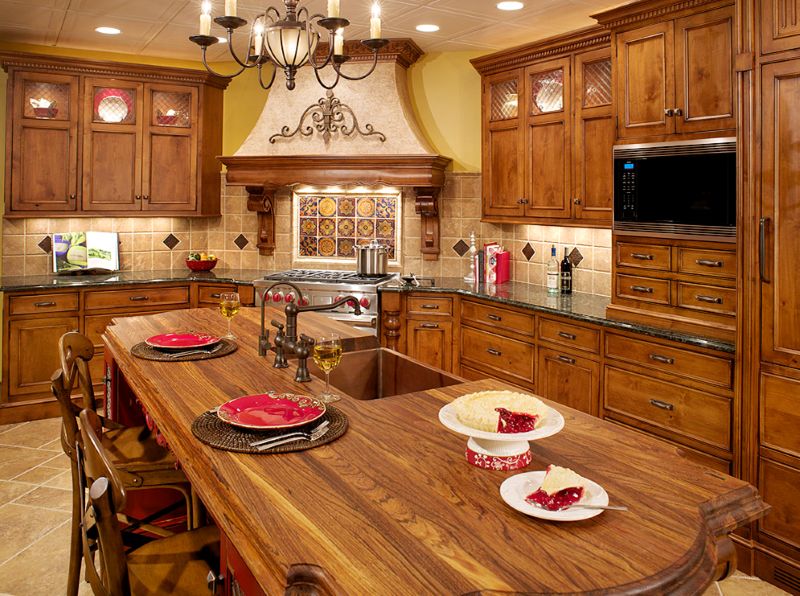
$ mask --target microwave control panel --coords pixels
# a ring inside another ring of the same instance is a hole
[[[626,160],[621,164],[619,189],[620,194],[621,220],[636,220],[638,216],[637,202],[637,186],[636,182],[637,176],[636,167],[636,163],[632,161]]]

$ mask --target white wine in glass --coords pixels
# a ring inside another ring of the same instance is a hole
[[[321,337],[316,341],[313,350],[313,359],[315,363],[326,375],[326,387],[324,392],[317,397],[324,403],[332,403],[341,399],[339,395],[331,392],[329,379],[331,371],[335,369],[340,363],[342,355],[342,346],[340,338],[337,334],[332,333]]]
[[[239,294],[235,292],[228,293],[220,293],[220,311],[222,315],[227,318],[228,324],[228,331],[224,338],[227,339],[236,339],[236,337],[231,331],[231,320],[239,311],[241,306]]]

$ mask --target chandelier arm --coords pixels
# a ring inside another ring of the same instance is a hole
[[[281,16],[278,10],[274,6],[269,6],[262,15],[266,18],[269,18],[272,24],[281,19]],[[270,15],[270,11],[274,12],[274,17]]]
[[[347,80],[352,81],[358,81],[364,79],[373,73],[376,68],[377,64],[377,59],[378,55],[377,51],[373,51],[373,62],[371,67],[369,71],[360,76],[349,76],[344,73],[340,71],[341,65],[338,66],[334,65],[334,67],[338,75]]]
[[[228,75],[217,72],[208,65],[206,53],[206,49],[205,46],[202,50],[202,62],[207,71],[211,74],[216,76],[228,78],[233,78],[241,74],[245,70],[244,66],[237,71],[233,74],[228,74]]]
[[[314,73],[317,80],[320,85],[327,90],[332,90],[338,83],[340,78],[340,74],[337,68],[336,70],[337,76],[333,83],[330,85],[326,84],[320,77],[319,70],[315,68]]]
[[[263,63],[259,62],[258,65],[258,78],[260,86],[265,90],[270,89],[274,82],[277,70],[277,66],[272,62],[273,67],[269,82],[265,85],[262,78],[262,69]]]
[[[309,56],[308,61],[309,65],[316,70],[324,68],[330,63],[333,55],[333,33],[330,33],[330,37],[327,55],[324,61],[320,64],[317,63],[315,57],[315,51],[311,52],[310,25],[310,21],[307,21],[307,27],[309,39]]]
[[[249,61],[249,57],[243,62],[236,54],[234,50],[232,41],[233,35],[233,30],[229,28],[228,33],[228,44],[229,52],[232,57],[237,64],[242,68],[237,74],[231,76],[236,76],[242,72],[246,69],[251,68],[258,65],[260,61],[258,60],[251,64]],[[248,39],[248,53],[250,45]]]

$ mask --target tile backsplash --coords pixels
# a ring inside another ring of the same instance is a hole
[[[215,254],[220,260],[220,267],[271,270],[287,269],[293,267],[292,220],[291,193],[287,191],[276,196],[276,250],[273,256],[260,256],[257,249],[257,216],[246,209],[247,197],[243,187],[225,185],[223,177],[222,216],[209,218],[158,217],[150,218],[58,218],[6,219],[3,223],[2,275],[31,275],[48,273],[51,269],[50,245],[44,239],[53,233],[87,230],[119,232],[120,241],[120,265],[124,270],[186,270],[184,261],[189,251],[204,251]],[[479,249],[484,242],[497,241],[511,251],[513,280],[541,285],[545,283],[545,269],[551,245],[555,245],[560,259],[565,247],[578,250],[582,259],[574,274],[575,291],[611,295],[611,229],[600,229],[481,223],[481,174],[449,173],[440,198],[441,254],[438,261],[423,261],[420,252],[420,218],[415,214],[413,193],[403,192],[401,270],[423,276],[463,276],[468,273],[469,266],[462,242],[469,242],[470,232],[474,232]],[[314,268],[343,268],[342,264],[327,265],[321,263]]]

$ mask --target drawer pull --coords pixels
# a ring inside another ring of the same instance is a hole
[[[695,263],[702,266],[711,267],[723,267],[723,261],[718,261],[703,259],[697,259]]]
[[[487,317],[488,318],[493,321],[502,321],[502,317],[497,315],[492,314],[488,314]]]
[[[439,305],[435,304],[422,304],[421,307],[423,309],[433,310],[437,310],[439,309]]]
[[[652,294],[653,292],[653,288],[651,287],[644,286],[638,285],[629,286],[632,291],[643,293],[647,293]]]
[[[221,293],[213,293],[209,296],[212,298],[217,299],[221,298]]]
[[[420,323],[420,328],[431,329],[437,329],[439,328],[439,324],[435,323],[422,323],[421,325]]]
[[[710,303],[717,304],[722,304],[723,298],[704,295],[696,295],[695,298],[697,301]]]
[[[486,352],[494,356],[501,356],[502,354],[502,352],[493,348],[488,348],[487,347]]]
[[[149,300],[149,296],[143,295],[140,295],[136,296],[130,296],[129,299],[131,301],[145,301]]]
[[[56,306],[56,302],[50,301],[46,301],[48,302],[38,302],[34,303],[34,306],[38,308],[41,307],[47,307]]]
[[[662,409],[670,411],[674,410],[674,405],[670,403],[654,399],[649,400],[649,402],[652,406]]]
[[[674,358],[664,356],[657,354],[649,354],[649,359],[657,362],[670,365],[674,364]]]
[[[576,339],[576,335],[574,334],[569,333],[561,331],[558,331],[558,336],[565,339],[572,340],[574,341]]]
[[[635,259],[652,261],[654,259],[654,255],[650,254],[640,253],[631,253],[631,257]]]
[[[574,365],[577,361],[575,359],[564,355],[559,355],[558,358],[559,361]]]

